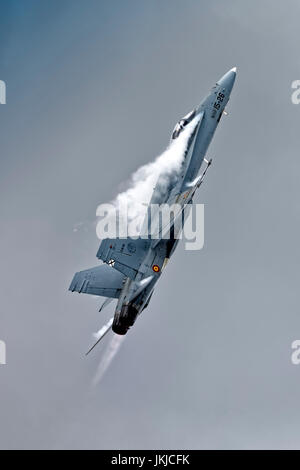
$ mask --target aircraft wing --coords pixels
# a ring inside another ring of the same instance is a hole
[[[98,258],[111,265],[114,269],[119,271],[129,278],[134,279],[150,246],[150,240],[139,238],[135,239],[129,238],[118,238],[112,239],[106,238],[101,243],[97,255]]]

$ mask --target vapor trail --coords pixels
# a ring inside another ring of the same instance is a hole
[[[199,116],[196,116],[183,130],[177,138],[171,142],[167,149],[152,162],[141,167],[133,173],[130,179],[129,188],[118,195],[112,203],[122,217],[122,213],[126,212],[126,220],[133,221],[137,227],[142,227],[142,225],[153,190],[158,181],[160,182],[156,187],[157,199],[159,199],[159,195],[167,191],[169,186],[173,179],[179,175],[189,140],[199,121]],[[101,215],[101,204],[97,210],[97,215]]]
[[[111,364],[113,360],[120,348],[125,336],[118,335],[114,334],[110,340],[103,355],[101,359],[94,377],[92,382],[94,386],[100,383],[105,373]]]

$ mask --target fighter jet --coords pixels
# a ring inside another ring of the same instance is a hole
[[[169,259],[172,256],[180,238],[175,234],[178,217],[172,219],[168,237],[163,236],[161,228],[155,238],[149,236],[134,238],[107,238],[102,240],[96,257],[104,262],[99,266],[76,273],[68,290],[83,293],[106,297],[100,311],[112,300],[117,299],[114,317],[100,330],[96,344],[89,350],[87,355],[111,328],[117,335],[125,335],[145,308],[148,306],[156,285]],[[188,114],[178,121],[171,135],[171,142],[179,138],[180,134],[184,132],[188,125],[193,122],[193,130],[187,142],[180,171],[170,183],[167,191],[163,195],[158,190],[160,183],[159,178],[153,192],[150,203],[166,203],[171,204],[175,203],[182,207],[181,220],[185,219],[185,214],[190,209],[195,192],[200,187],[212,159],[205,158],[208,148],[223,114],[227,114],[225,110],[236,78],[236,66],[219,79],[204,100]],[[203,165],[203,172],[198,175]]]

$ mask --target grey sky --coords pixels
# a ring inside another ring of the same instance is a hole
[[[1,203],[0,339],[7,343],[7,366],[0,366],[0,448],[204,448],[300,448],[298,433],[299,420],[300,366],[291,365],[291,342],[300,337],[299,288],[299,172],[299,138],[300,106],[291,104],[291,82],[300,78],[299,41],[299,1],[170,1],[56,1],[14,0],[1,5],[0,78],[7,83],[7,104],[0,107],[1,133]],[[208,154],[214,162],[196,200],[205,204],[205,246],[201,252],[186,252],[181,244],[173,257],[147,309],[126,338],[120,352],[98,388],[90,386],[104,346],[85,359],[84,353],[92,340],[91,336],[109,317],[112,310],[98,314],[99,300],[66,291],[75,271],[97,265],[96,253],[98,246],[94,222],[97,204],[110,201],[135,169],[164,151],[175,122],[199,102],[218,78],[234,65],[238,67],[237,79],[228,108],[229,116],[222,119]],[[74,225],[84,221],[84,227],[73,233]]]

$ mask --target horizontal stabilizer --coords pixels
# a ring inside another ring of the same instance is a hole
[[[84,293],[99,296],[103,296],[113,298],[118,298],[122,289],[125,276],[111,267],[105,264],[79,272],[74,275],[69,290],[73,292]]]

